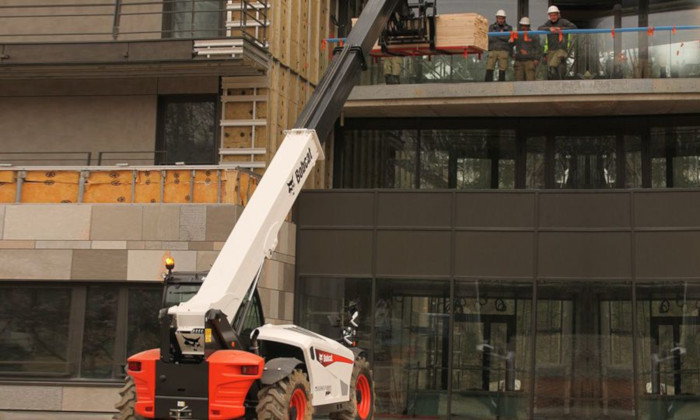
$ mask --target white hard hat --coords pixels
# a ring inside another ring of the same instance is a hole
[[[496,14],[497,17],[506,17],[506,14],[504,10],[502,9],[501,9],[497,11]]]
[[[519,22],[520,25],[531,25],[530,19],[527,17],[523,17]]]
[[[556,13],[560,13],[560,11],[557,6],[550,6],[547,11],[547,14]]]

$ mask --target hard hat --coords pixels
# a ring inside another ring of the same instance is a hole
[[[556,13],[560,14],[560,11],[557,6],[550,6],[547,11],[547,14]]]
[[[506,14],[504,10],[502,9],[501,9],[497,11],[496,14],[497,17],[506,17]]]
[[[530,19],[527,17],[523,17],[519,22],[520,25],[531,25]]]

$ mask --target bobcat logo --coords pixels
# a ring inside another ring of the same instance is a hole
[[[292,179],[290,179],[287,183],[288,189],[288,193],[291,194],[292,194],[295,186],[294,180]]]

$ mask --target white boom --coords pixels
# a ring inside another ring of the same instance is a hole
[[[175,317],[178,332],[205,331],[205,315],[209,309],[220,309],[228,318],[232,322],[247,292],[253,283],[264,259],[270,257],[277,245],[279,231],[306,179],[317,161],[324,158],[321,146],[315,131],[307,129],[295,129],[288,132],[261,180],[253,195],[224,245],[197,294],[188,301],[169,308],[168,313]]]

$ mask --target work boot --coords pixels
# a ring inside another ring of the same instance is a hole
[[[501,82],[505,81],[506,76],[506,72],[503,70],[499,70],[499,75],[498,80]]]
[[[558,80],[558,78],[557,69],[553,67],[548,67],[547,70],[547,79],[550,80]]]
[[[494,70],[486,70],[485,81],[488,82],[492,82],[493,80],[493,78]]]
[[[385,83],[388,85],[395,84],[395,76],[388,74],[386,75],[385,76]]]

